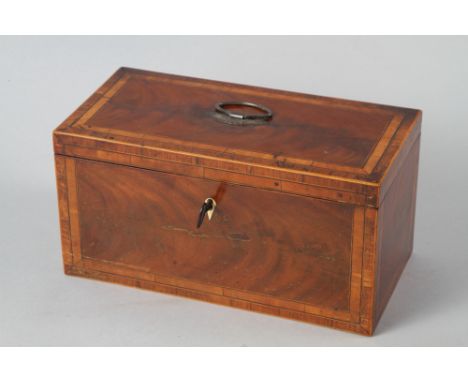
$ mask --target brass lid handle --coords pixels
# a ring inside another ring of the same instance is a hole
[[[215,105],[215,111],[219,113],[223,114],[231,118],[243,120],[270,120],[273,116],[272,111],[268,108],[264,106],[250,102],[220,102]],[[234,110],[249,110],[253,113],[241,113]]]

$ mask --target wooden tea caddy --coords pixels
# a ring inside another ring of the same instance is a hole
[[[368,335],[372,334],[412,251],[420,137],[421,112],[417,110],[301,94],[131,69],[121,68],[55,130],[53,135],[59,204],[63,260],[66,273],[148,289],[328,326]]]

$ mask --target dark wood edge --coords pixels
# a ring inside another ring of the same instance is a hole
[[[58,201],[61,243],[62,253],[64,266],[73,265],[73,252],[71,242],[70,215],[69,214],[68,188],[68,184],[66,166],[66,157],[55,156],[55,163],[56,181]]]

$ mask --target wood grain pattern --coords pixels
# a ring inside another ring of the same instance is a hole
[[[421,120],[421,111],[409,109],[315,96],[121,68],[53,132],[63,258],[66,273],[153,290],[369,335],[373,333],[412,250]],[[213,116],[213,103],[227,99],[246,100],[263,104],[273,109],[275,114],[271,123],[243,126],[222,123]],[[210,195],[218,201],[214,217],[197,230],[195,224],[200,204]]]
[[[109,101],[86,114],[76,123],[104,131],[117,131],[129,136],[142,136],[163,138],[181,144],[198,144],[216,151],[223,151],[227,149],[234,153],[243,151],[248,155],[287,161],[305,165],[312,163],[318,167],[326,167],[330,164],[334,164],[333,168],[341,168],[351,172],[360,170],[365,166],[377,143],[385,142],[381,139],[390,124],[393,132],[398,126],[402,116],[383,111],[369,113],[365,108],[359,109],[319,104],[303,100],[300,104],[297,99],[292,100],[282,97],[278,100],[277,94],[267,95],[262,92],[257,94],[239,89],[208,88],[195,81],[186,80],[182,81],[172,80],[167,87],[167,77],[161,81],[159,76],[134,76],[128,76],[122,90]],[[213,116],[213,106],[221,100],[246,99],[251,102],[266,105],[274,111],[274,117],[270,123],[257,126],[238,126],[219,123]],[[183,130],[174,127],[184,126]],[[134,127],[129,131],[129,124]],[[114,87],[121,85],[119,81]]]
[[[88,161],[76,160],[80,235],[82,243],[81,257],[128,266],[145,272],[193,281],[201,285],[219,286],[261,294],[281,299],[290,300],[336,311],[348,312],[350,308],[351,253],[353,232],[354,206],[340,204],[228,184],[212,221],[205,223],[198,231],[194,228],[199,207],[206,197],[215,195],[222,183],[153,172],[139,169]],[[359,242],[354,260],[360,264],[361,255]]]

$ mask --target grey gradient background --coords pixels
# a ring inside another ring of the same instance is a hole
[[[0,37],[0,345],[144,345],[321,346],[468,345],[468,37]],[[51,136],[51,131],[120,66],[126,66],[310,93],[418,108],[423,110],[422,146],[419,178],[414,253],[384,314],[375,336],[370,338],[297,322],[156,293],[64,275],[62,270]]]

